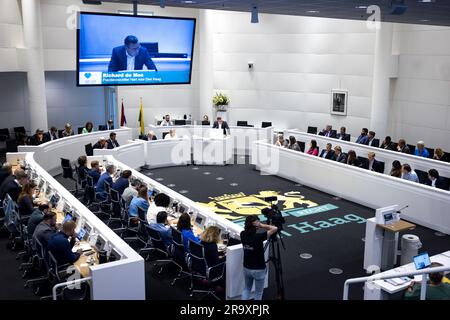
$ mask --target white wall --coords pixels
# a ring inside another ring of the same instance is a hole
[[[405,137],[408,143],[414,144],[419,140],[424,140],[426,144],[433,148],[439,146],[450,152],[450,27],[434,27],[414,25],[397,25],[394,34],[395,51],[400,54],[399,61],[399,76],[393,86],[392,104],[393,116],[391,124],[393,135],[399,137]]]
[[[306,129],[308,125],[322,127],[328,123],[347,126],[350,133],[356,135],[363,126],[368,126],[370,122],[374,40],[374,32],[367,29],[364,22],[275,15],[260,15],[260,24],[251,24],[249,13],[236,13],[214,12],[214,89],[227,92],[231,99],[231,119],[233,124],[238,120],[249,120],[249,123],[259,126],[262,121],[272,121],[276,127]],[[329,115],[332,89],[345,89],[349,91],[348,106],[348,117],[342,117]],[[247,61],[254,61],[254,71],[248,71]]]

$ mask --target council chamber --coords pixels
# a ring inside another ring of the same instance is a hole
[[[277,1],[152,1],[6,0],[0,2],[0,226],[0,300],[142,300],[203,301],[346,300],[450,300],[450,4],[443,1]],[[192,306],[191,316],[203,311]]]

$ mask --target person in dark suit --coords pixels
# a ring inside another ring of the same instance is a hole
[[[6,162],[5,162],[0,169],[0,187],[4,181],[9,177],[12,176],[12,167],[10,163]]]
[[[154,131],[150,131],[146,134],[148,135],[140,136],[141,141],[142,140],[149,141],[157,140],[156,133],[155,135]]]
[[[326,137],[336,138],[336,136],[335,131],[332,130],[332,126],[331,125],[327,125],[325,129],[324,129],[318,134]]]
[[[203,232],[200,237],[201,243],[204,248],[204,256],[207,263],[208,267],[212,267],[224,261],[224,256],[220,255],[217,244],[220,240],[220,229],[216,226],[211,225],[206,228]]]
[[[403,139],[399,139],[397,147],[397,151],[402,153],[411,154],[410,148],[407,145],[405,140]]]
[[[56,140],[58,138],[57,135],[57,128],[53,126],[52,126],[48,132],[44,133],[44,142],[53,141],[51,140]]]
[[[340,146],[336,146],[334,149],[334,156],[333,158],[336,162],[345,163],[347,162],[347,155],[344,153],[342,153],[342,148]]]
[[[98,141],[99,142],[97,142],[91,147],[94,149],[107,149],[108,147],[108,145],[106,139],[104,137],[100,137]]]
[[[89,170],[87,174],[93,178],[93,182],[94,186],[98,183],[98,181],[100,178],[101,174],[101,170],[99,165],[99,161],[95,160],[93,161],[91,161],[91,169]]]
[[[350,141],[350,134],[347,134],[346,131],[346,127],[341,127],[340,129],[340,133],[337,134],[336,138],[340,140],[349,141]]]
[[[33,196],[35,195],[36,189],[36,184],[32,181],[30,181],[30,182],[24,185],[23,186],[18,198],[17,203],[21,220],[29,218],[29,216],[33,213],[34,209],[33,200]]]
[[[35,134],[31,137],[30,138],[30,145],[32,145],[37,146],[42,144],[45,142],[44,139],[44,131],[40,129],[37,129]]]
[[[380,147],[381,148],[383,149],[395,151],[395,149],[394,145],[390,136],[386,136]]]
[[[153,70],[158,71],[156,66],[150,56],[146,48],[141,46],[137,38],[137,37],[130,35],[124,39],[124,45],[113,48],[111,59],[108,68],[108,72],[114,72],[130,70],[143,70],[144,64],[148,70]]]
[[[49,252],[51,252],[55,259],[58,265],[72,264],[78,260],[81,254],[82,250],[80,249],[76,252],[72,252],[72,249],[76,242],[76,231],[75,233],[76,223],[72,220],[68,220],[63,224],[62,231],[56,233],[49,239],[47,247]]]
[[[334,157],[334,151],[332,149],[332,144],[327,142],[326,149],[322,150],[320,154],[321,159],[322,158],[329,159],[333,159]]]
[[[442,177],[441,177],[436,169],[432,169],[428,171],[428,178],[426,182],[427,185],[436,188],[446,190],[448,190],[449,186],[447,184],[446,180]]]
[[[112,188],[112,189],[116,190],[119,194],[121,197],[125,189],[129,187],[129,182],[132,175],[132,172],[129,170],[124,170],[121,174],[121,176],[113,183]]]
[[[109,119],[111,120],[108,120],[106,127],[105,125],[105,130],[113,130],[115,129],[114,126],[113,120]]]
[[[374,152],[370,152],[369,151],[367,160],[364,165],[365,169],[367,169],[371,171],[374,171],[379,173],[383,173],[383,168],[381,163],[375,159],[375,154]]]
[[[13,201],[17,202],[19,196],[22,189],[22,186],[28,183],[28,177],[23,169],[16,169],[13,176],[9,176],[2,184],[0,188],[0,197],[2,201],[6,196],[6,194],[9,194]]]
[[[115,132],[111,132],[110,135],[110,139],[107,140],[107,149],[113,149],[120,146],[117,140],[116,139],[116,134]]]
[[[375,135],[376,135],[374,131],[369,131],[368,136],[369,139],[368,140],[367,145],[374,147],[379,147],[379,139],[375,139]]]
[[[105,183],[107,182],[111,186],[113,185],[113,181],[112,177],[114,174],[116,169],[114,165],[110,164],[106,166],[106,170],[100,177],[97,183],[96,188],[96,194],[98,199],[102,200],[106,200],[108,196],[108,193],[106,192]]]
[[[214,122],[213,127],[213,128],[218,129],[223,129],[224,136],[230,133],[230,129],[226,121],[222,121],[224,120],[220,117],[217,117],[217,121]]]

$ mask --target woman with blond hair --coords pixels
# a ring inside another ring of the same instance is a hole
[[[216,226],[208,226],[203,232],[200,237],[201,243],[204,248],[204,253],[206,261],[209,267],[215,266],[223,261],[224,257],[219,257],[219,253],[217,244],[220,240],[220,229]]]

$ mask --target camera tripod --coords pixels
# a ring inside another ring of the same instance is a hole
[[[275,271],[275,275],[277,290],[277,300],[285,300],[285,295],[282,266],[281,259],[280,241],[284,250],[285,248],[281,234],[278,232],[271,237],[266,243],[264,249],[264,253],[270,245],[269,253],[269,257],[266,262],[272,261]]]

